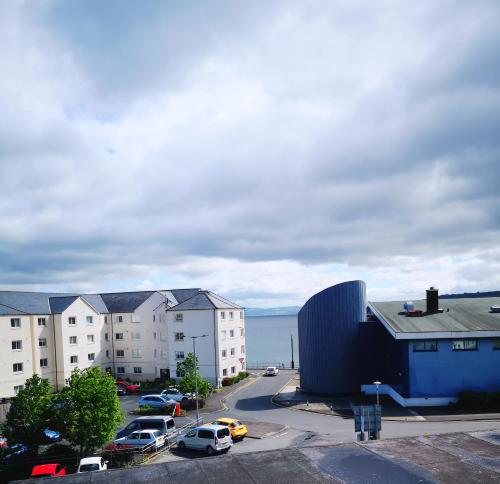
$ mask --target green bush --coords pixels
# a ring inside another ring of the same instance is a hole
[[[221,383],[223,387],[228,386],[233,384],[232,378],[226,377],[224,377]]]
[[[196,409],[196,399],[190,399],[181,404],[181,408],[187,410],[192,410]],[[198,407],[202,409],[205,405],[205,399],[199,397],[198,402]]]
[[[140,415],[144,416],[151,415],[172,415],[175,408],[174,405],[166,405],[160,408],[154,408],[148,405],[144,405],[146,406],[138,407],[134,408],[130,413],[136,415]]]
[[[237,374],[236,376],[234,376],[230,379],[232,380],[232,384],[235,384],[239,382],[240,380],[240,378]]]
[[[249,376],[249,372],[245,371],[240,371],[238,375],[240,378],[241,379],[247,378]]]

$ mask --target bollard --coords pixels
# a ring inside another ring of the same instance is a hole
[[[330,404],[330,409],[333,414],[333,404]]]
[[[175,405],[175,416],[178,417],[181,415],[181,411],[180,404],[178,401]]]
[[[306,407],[309,407],[309,402],[307,399],[306,403]]]

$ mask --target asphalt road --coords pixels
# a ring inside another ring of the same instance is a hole
[[[230,453],[241,453],[279,449],[294,446],[328,445],[354,442],[357,438],[352,419],[300,411],[277,406],[271,400],[272,396],[280,390],[293,376],[293,371],[283,370],[278,376],[272,377],[259,376],[254,383],[242,388],[226,399],[228,410],[207,414],[201,413],[206,422],[222,416],[238,418],[244,422],[251,420],[276,423],[287,426],[286,430],[276,435],[262,439],[246,439],[235,444]],[[428,434],[490,430],[500,431],[500,421],[444,422],[391,422],[383,421],[381,438],[413,436],[421,436]],[[165,455],[155,462],[169,461],[197,457],[196,453],[181,454],[176,452]],[[134,407],[138,397],[134,396],[120,397],[122,408],[128,410]],[[127,422],[135,417],[127,415]]]

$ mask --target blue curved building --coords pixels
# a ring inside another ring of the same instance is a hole
[[[366,320],[366,284],[362,281],[356,280],[338,284],[323,290],[310,298],[301,309],[298,315],[299,348],[301,388],[306,392],[318,394],[346,394],[359,392],[358,362],[360,357],[358,340],[360,328],[360,323]]]

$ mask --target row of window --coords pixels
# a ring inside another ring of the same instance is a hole
[[[228,371],[225,367],[222,371],[223,376],[228,376]],[[236,372],[236,367],[234,366],[232,366],[230,370],[231,370],[231,374],[235,374]]]
[[[230,348],[230,356],[235,356],[236,354],[236,349],[234,348]],[[224,349],[222,351],[222,358],[226,358],[227,356],[227,351],[228,350]],[[245,345],[241,345],[241,354],[245,354]]]
[[[125,367],[124,367],[118,366],[120,367],[116,367],[116,373],[119,374],[124,374],[125,372]],[[133,367],[133,370],[134,374],[142,374],[142,367]]]
[[[182,322],[183,320],[183,313],[176,313],[175,316],[175,321],[178,322]],[[229,311],[228,314],[228,319],[230,320],[234,320],[234,311]],[[221,310],[220,317],[221,321],[226,319],[226,312]],[[240,311],[239,314],[240,321],[244,319],[243,312],[244,311]]]
[[[474,351],[478,349],[477,339],[459,339],[455,340],[452,340],[452,351]],[[427,352],[438,351],[438,344],[437,340],[417,340],[413,342],[413,352]],[[493,350],[500,350],[500,339],[493,339]]]

